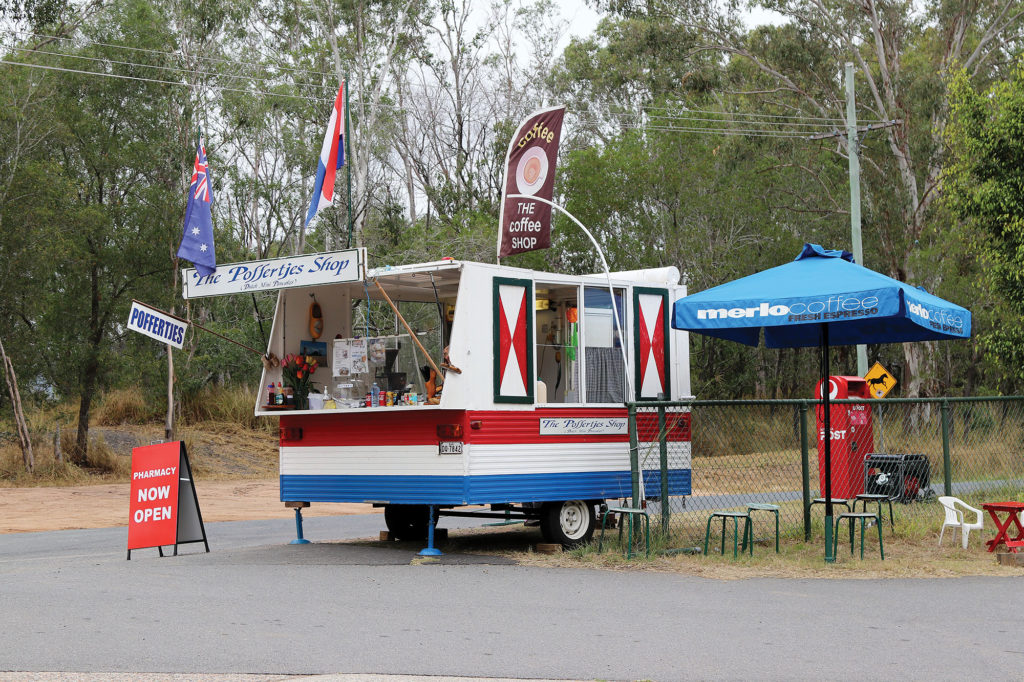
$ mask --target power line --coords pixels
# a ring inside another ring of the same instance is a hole
[[[88,39],[77,41],[90,45],[95,45],[117,49],[176,57],[197,59],[198,60],[224,63],[233,65],[250,64],[252,62],[241,62],[231,59],[216,57],[209,57],[197,55],[191,56],[178,51],[163,51],[146,48],[141,48],[119,44],[102,42]],[[276,68],[312,75],[319,75],[337,77],[335,73],[318,71],[302,68],[276,65]],[[46,39],[76,42],[73,38],[58,36],[54,36],[26,31],[12,31],[12,33]]]
[[[321,102],[323,98],[318,98],[280,93],[213,85],[191,84],[179,81],[172,81],[109,73],[98,72],[46,65],[12,61],[0,58],[0,63],[17,66],[80,74],[170,85],[175,85],[190,88],[205,88],[225,92],[235,92],[247,94],[257,94],[277,97],[299,99],[317,102]]]
[[[693,118],[693,115],[722,116],[733,118],[740,118],[769,125],[782,125],[810,127],[812,124],[797,123],[801,121],[812,121],[824,124],[845,123],[845,119],[838,117],[825,117],[789,114],[771,114],[740,112],[730,112],[696,109],[686,109],[674,114],[654,112],[665,110],[646,107],[641,110],[651,118],[671,120],[707,120]],[[173,57],[190,58],[241,67],[251,66],[253,62],[244,62],[220,57],[189,56],[179,51],[164,51],[85,39],[78,41],[86,44],[144,53]],[[275,64],[273,68],[305,75],[336,77],[335,73]],[[55,36],[27,31],[12,31],[16,34],[48,39],[76,42],[73,38]],[[430,91],[444,91],[443,86],[434,86],[421,83],[408,83],[409,87]],[[610,115],[621,118],[638,115],[633,112],[620,112],[610,111]],[[312,83],[295,83],[299,85],[329,89],[330,85],[320,85]],[[48,54],[54,53],[11,46],[11,48]],[[131,62],[116,62],[121,64],[148,67],[150,66]],[[868,124],[885,123],[885,120],[864,120]],[[253,76],[245,76],[255,80],[268,80]],[[70,57],[85,58],[61,53],[55,53]],[[149,67],[153,68],[174,68],[172,67]]]
[[[323,102],[321,98],[215,85],[193,84],[184,82],[117,74],[6,60],[0,60],[4,64],[78,74],[186,87],[191,88],[205,88],[217,91],[287,98],[316,102]],[[742,136],[788,138],[821,139],[832,133],[821,133],[816,136],[808,136],[806,132],[771,129],[745,128],[730,128],[718,126],[704,126],[700,127],[657,125],[638,125],[623,124],[623,128],[640,130],[670,132],[684,132]],[[379,103],[375,107],[395,110],[404,110],[398,106]],[[581,119],[582,123],[594,125],[604,123],[595,119]],[[728,123],[728,121],[710,120],[717,123]],[[489,121],[475,120],[482,125]],[[746,121],[748,125],[757,121]]]
[[[147,64],[117,60],[103,57],[94,57],[33,49],[8,45],[0,45],[0,47],[31,53],[110,64],[116,64],[124,66],[147,69],[153,69],[178,73],[188,76],[201,76],[224,77],[235,79],[248,79],[252,81],[268,83],[280,83],[278,79],[260,77],[254,76],[191,70],[184,67],[179,67]],[[332,89],[332,85],[300,82],[293,82],[289,84],[299,87],[319,88],[327,91]]]

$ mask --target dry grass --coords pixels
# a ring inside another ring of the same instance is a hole
[[[797,579],[820,578],[834,579],[939,578],[979,575],[1021,576],[1024,569],[997,564],[996,555],[987,552],[979,539],[973,538],[966,552],[946,538],[943,547],[936,547],[937,532],[921,533],[916,527],[904,529],[898,525],[894,536],[887,526],[884,531],[885,561],[879,558],[877,532],[873,527],[867,530],[864,560],[859,559],[859,532],[853,557],[849,554],[849,544],[841,541],[835,564],[824,563],[824,541],[819,531],[815,533],[811,542],[789,538],[783,539],[779,554],[775,554],[773,543],[757,542],[753,557],[742,555],[734,559],[728,546],[726,555],[663,554],[652,537],[652,557],[645,557],[642,549],[627,561],[623,548],[616,546],[617,532],[609,532],[603,553],[597,554],[597,540],[585,548],[554,554],[536,553],[532,547],[542,541],[538,528],[512,526],[452,530],[442,548],[445,553],[470,553],[502,556],[523,565],[554,568],[583,568],[604,570],[668,572],[724,580],[773,577]],[[399,544],[417,550],[423,544],[412,542]],[[373,546],[381,543],[363,540],[357,542]]]
[[[156,406],[147,403],[143,394],[137,387],[126,389],[115,389],[103,395],[97,407],[93,410],[92,423],[101,426],[116,426],[124,424],[144,424],[159,418]]]
[[[90,426],[88,463],[82,467],[69,463],[77,431],[77,403],[35,409],[25,414],[33,440],[35,471],[31,474],[25,471],[21,450],[13,439],[0,441],[0,487],[25,486],[64,486],[128,481],[132,448],[164,440],[163,411],[147,405],[141,389],[119,389],[99,397]],[[202,479],[266,478],[277,474],[277,417],[255,419],[253,412],[254,397],[244,388],[234,389],[210,389],[203,392],[179,422],[177,437],[185,441],[196,477]],[[60,427],[60,459],[55,452],[54,437]],[[0,432],[13,432],[13,426],[0,421]]]

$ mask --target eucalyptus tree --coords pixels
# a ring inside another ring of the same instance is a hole
[[[698,29],[705,39],[697,50],[713,52],[745,64],[752,78],[734,92],[770,109],[780,107],[802,115],[845,120],[844,86],[839,75],[845,60],[857,64],[859,118],[896,122],[870,137],[872,141],[861,150],[869,222],[865,229],[868,264],[902,280],[940,286],[939,270],[929,267],[930,240],[944,240],[944,233],[927,229],[936,218],[934,203],[942,191],[942,131],[948,118],[946,77],[960,64],[978,84],[989,81],[1021,47],[1024,10],[1016,0],[981,0],[966,3],[931,0],[920,3],[868,0],[753,0],[730,3],[724,12],[714,3],[651,0],[643,3],[598,3],[625,15],[655,16]],[[933,344],[906,344],[904,348],[907,393],[912,396],[935,390],[935,367],[929,367],[929,358],[935,357]],[[782,17],[782,25],[747,31],[739,14],[753,7],[772,10]],[[847,144],[843,137],[836,137],[835,153],[846,156]]]
[[[982,90],[973,87],[966,72],[960,71],[953,81],[951,95],[951,122],[944,132],[950,151],[950,161],[945,170],[947,191],[944,202],[964,228],[969,246],[983,255],[985,285],[996,294],[996,304],[981,313],[996,319],[984,333],[983,340],[990,361],[999,364],[1002,379],[996,387],[1003,391],[1018,390],[1024,381],[1024,193],[1024,142],[1020,133],[1024,128],[1024,63],[1019,56],[1010,76]]]

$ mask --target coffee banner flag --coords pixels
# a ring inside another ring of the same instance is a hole
[[[549,247],[552,209],[548,204],[530,198],[537,197],[552,201],[557,154],[565,108],[560,106],[534,112],[522,123],[511,140],[507,156],[499,223],[500,227],[497,246],[498,258]]]

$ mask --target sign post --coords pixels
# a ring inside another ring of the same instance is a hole
[[[178,554],[178,545],[203,541],[206,552],[210,551],[202,519],[185,445],[181,440],[133,448],[128,532],[127,559],[131,560],[132,549],[158,547],[159,556],[163,557],[163,546],[174,545],[174,555]]]

